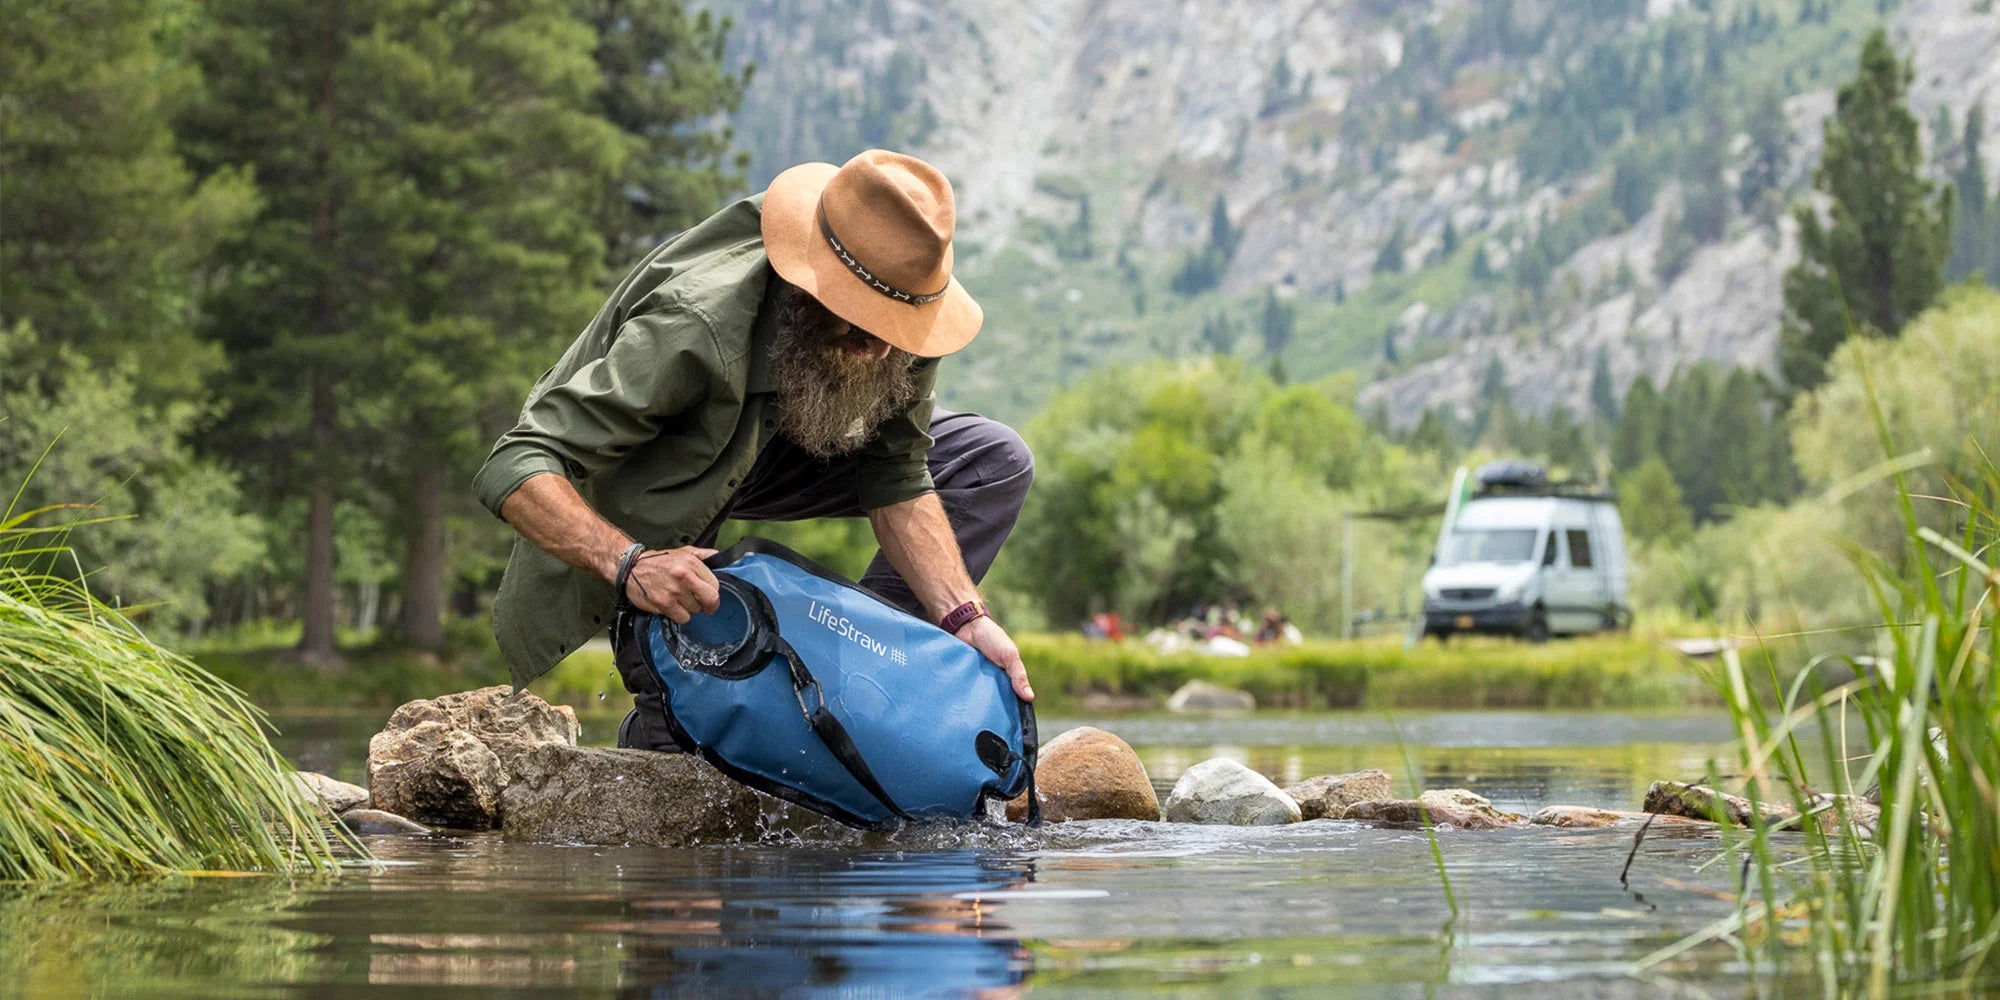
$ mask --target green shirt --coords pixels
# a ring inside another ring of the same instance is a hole
[[[621,282],[603,309],[532,389],[516,425],[501,436],[473,481],[478,500],[498,516],[502,504],[527,478],[547,472],[566,476],[599,514],[650,548],[691,545],[723,516],[728,500],[777,430],[770,362],[777,288],[761,242],[760,195],[735,203],[651,253]],[[614,606],[612,585],[594,574],[570,566],[518,537],[494,605],[494,631],[518,683],[543,673],[608,625]],[[860,503],[866,510],[891,505],[933,491],[927,463],[936,361],[917,361],[917,401],[882,424],[858,454]]]

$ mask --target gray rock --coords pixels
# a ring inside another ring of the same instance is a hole
[[[521,758],[519,771],[505,793],[502,828],[508,838],[541,842],[678,847],[759,837],[766,829],[764,814],[780,804],[724,776],[694,755],[548,744],[530,750]]]
[[[1258,773],[1233,760],[1216,758],[1193,765],[1176,783],[1163,809],[1165,821],[1176,822],[1249,826],[1286,824],[1301,821],[1301,808],[1280,788]]]
[[[1250,710],[1256,707],[1255,697],[1247,692],[1223,687],[1201,680],[1189,680],[1171,695],[1167,703],[1167,709],[1177,712],[1217,710]]]
[[[339,821],[354,835],[416,835],[433,833],[430,828],[393,813],[375,809],[360,808],[346,811],[339,815]]]
[[[1790,805],[1764,800],[1755,809],[1747,798],[1722,792],[1707,786],[1668,781],[1655,781],[1649,788],[1644,799],[1643,808],[1646,812],[1746,826],[1752,825],[1752,817],[1760,812],[1768,823],[1783,824],[1796,819],[1797,813]]]
[[[1143,764],[1128,744],[1110,732],[1084,725],[1061,733],[1040,750],[1035,787],[1042,804],[1043,819],[1048,822],[1116,818],[1155,821],[1160,819],[1161,807]],[[1016,822],[1026,819],[1026,793],[1008,804],[1007,817]]]
[[[473,734],[450,728],[446,722],[424,721],[411,728],[380,733],[371,739],[368,763],[373,806],[432,825],[461,829],[490,829],[498,825],[501,796],[508,782],[500,758]]]
[[[336,816],[367,804],[370,796],[366,788],[338,780],[316,772],[300,771],[293,773],[292,778],[307,800],[315,804],[328,814]]]
[[[1529,820],[1529,824],[1564,828],[1595,829],[1614,825],[1631,814],[1588,807],[1564,805],[1550,805],[1536,812]]]
[[[531,692],[499,685],[410,702],[398,707],[385,726],[384,733],[409,729],[426,722],[442,722],[452,729],[470,733],[499,757],[506,772],[513,773],[515,760],[531,748],[551,742],[575,746],[581,727],[571,706],[552,705]]]
[[[1427,790],[1416,800],[1396,800],[1361,802],[1348,807],[1341,818],[1391,825],[1442,825],[1464,830],[1488,830],[1519,824],[1524,817],[1494,809],[1489,800],[1463,789]]]
[[[1299,805],[1303,819],[1340,818],[1348,806],[1361,801],[1385,800],[1390,797],[1390,775],[1379,768],[1346,774],[1317,776],[1287,787],[1285,791]]]

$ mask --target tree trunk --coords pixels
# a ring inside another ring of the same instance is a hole
[[[411,648],[434,653],[442,650],[444,643],[442,622],[445,543],[443,470],[437,462],[418,462],[411,481],[413,522],[407,535],[403,574],[402,626],[405,641]]]
[[[306,560],[301,617],[303,630],[298,652],[300,660],[310,664],[334,665],[341,662],[335,644],[335,527],[332,482],[324,473],[316,473],[310,490],[306,534]],[[314,454],[325,454],[334,440],[334,396],[328,376],[321,374],[314,376],[311,398],[310,440]]]

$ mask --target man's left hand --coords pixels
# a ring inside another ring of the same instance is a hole
[[[1026,701],[1032,701],[1035,697],[1018,649],[1002,627],[992,617],[982,616],[966,624],[957,631],[956,636],[976,648],[989,659],[1006,670],[1017,696]]]

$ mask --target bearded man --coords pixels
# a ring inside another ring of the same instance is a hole
[[[881,548],[860,583],[918,617],[939,623],[1006,670],[1022,699],[1033,697],[1018,650],[982,604],[976,587],[1011,530],[1033,477],[1031,456],[1017,434],[995,420],[935,408],[938,359],[966,346],[982,326],[981,309],[952,276],[955,209],[950,182],[932,166],[914,157],[874,149],[843,164],[807,163],[780,173],[766,192],[730,206],[652,252],[624,279],[595,319],[533,388],[517,424],[500,437],[473,484],[482,503],[520,532],[494,606],[495,634],[517,677],[538,676],[612,623],[622,567],[631,604],[679,623],[718,607],[718,581],[704,562],[725,519],[771,521],[867,516]],[[659,695],[642,695],[620,730],[620,746],[673,751]],[[640,668],[625,626],[611,636],[622,672]]]

